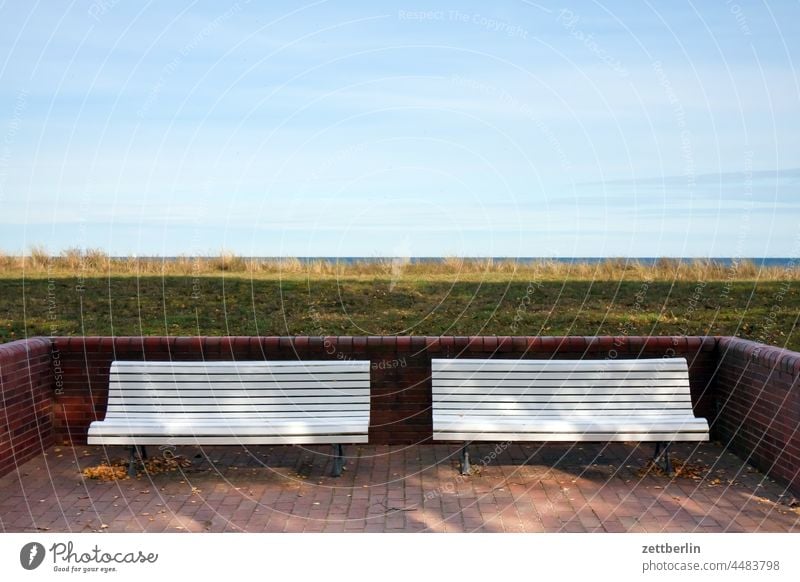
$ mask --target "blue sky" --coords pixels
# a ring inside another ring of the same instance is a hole
[[[245,255],[354,256],[800,256],[800,50],[800,5],[796,2],[495,2],[312,2],[142,2],[99,0],[92,2],[6,2],[0,5],[0,249],[17,253],[37,243],[53,251],[76,246],[125,255],[217,254],[223,248]]]

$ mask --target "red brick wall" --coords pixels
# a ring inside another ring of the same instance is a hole
[[[53,444],[52,400],[54,384],[51,362],[51,341],[43,338],[33,338],[0,345],[0,476],[41,452]]]
[[[371,442],[400,444],[426,442],[431,439],[430,390],[430,358],[435,357],[587,358],[600,359],[670,356],[683,356],[689,360],[691,385],[696,414],[710,419],[714,437],[729,445],[734,452],[798,492],[800,488],[800,354],[735,338],[665,337],[388,337],[358,337],[108,338],[36,338],[0,345],[0,388],[2,411],[0,418],[0,475],[42,451],[54,441],[84,443],[89,422],[104,418],[110,365],[114,359],[148,360],[369,359],[372,364]]]
[[[794,492],[800,493],[800,353],[790,351],[736,338],[726,337],[718,339],[718,369],[715,386],[718,414],[713,425],[714,432],[739,456],[780,481],[788,484]]]
[[[53,338],[63,371],[63,392],[55,397],[55,429],[60,440],[84,443],[89,422],[104,418],[111,360],[161,360],[368,359],[372,362],[371,380],[372,392],[370,442],[378,444],[404,444],[430,441],[432,433],[430,367],[431,357],[590,358],[594,359],[675,356],[684,356],[689,360],[692,392],[697,414],[711,419],[715,409],[709,385],[715,369],[715,339],[694,337],[658,338],[626,337],[394,337],[300,337],[182,337]]]

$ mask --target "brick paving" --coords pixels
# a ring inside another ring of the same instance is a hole
[[[270,532],[800,532],[800,510],[789,492],[715,443],[675,445],[673,457],[688,462],[696,470],[693,478],[641,474],[653,445],[615,444],[515,444],[507,446],[484,443],[473,446],[472,457],[477,472],[468,478],[459,476],[455,445],[346,446],[350,458],[342,478],[330,478],[329,447],[181,447],[176,452],[192,460],[191,466],[179,471],[106,482],[83,478],[81,469],[99,464],[107,453],[116,459],[127,455],[123,447],[55,447],[0,479],[0,531],[221,532],[225,531]],[[150,455],[160,454],[156,447],[150,447]]]

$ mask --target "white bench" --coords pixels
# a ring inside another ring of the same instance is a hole
[[[88,445],[131,445],[129,474],[133,474],[137,447],[149,445],[185,445],[334,444],[333,476],[340,476],[344,463],[343,444],[367,443],[370,414],[370,361],[336,361],[163,362],[114,361],[111,366],[108,404],[105,419],[91,423],[88,434]]]
[[[692,407],[687,362],[682,358],[630,360],[521,360],[499,359],[432,359],[433,439],[461,441],[461,474],[470,473],[468,444],[473,441],[653,441],[657,443],[654,459],[657,463],[663,455],[667,472],[673,473],[668,454],[669,443],[676,441],[708,441],[710,427],[705,419],[695,418]]]

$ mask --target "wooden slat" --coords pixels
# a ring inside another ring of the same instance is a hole
[[[241,434],[282,434],[288,432],[295,434],[300,434],[305,430],[317,430],[321,427],[326,427],[332,431],[334,426],[340,431],[345,433],[356,432],[364,429],[364,418],[359,418],[345,422],[338,418],[318,419],[311,418],[286,420],[277,418],[273,421],[258,419],[208,419],[202,420],[167,417],[159,419],[122,419],[106,422],[92,429],[93,434],[104,431],[112,432],[120,430],[153,429],[169,431],[170,430],[193,434],[192,431],[198,431],[197,433],[221,430],[246,430],[250,432]]]
[[[433,440],[468,442],[475,441],[524,441],[547,442],[621,442],[625,441],[654,442],[705,441],[709,440],[708,432],[642,432],[636,433],[628,432],[590,433],[537,433],[503,432],[492,433],[480,432],[476,433],[462,432],[433,432]]]
[[[494,417],[499,418],[532,418],[537,419],[562,418],[566,415],[573,418],[583,418],[587,419],[598,418],[614,418],[625,417],[629,418],[644,417],[657,418],[661,416],[672,418],[686,416],[687,412],[685,409],[651,409],[647,410],[637,409],[607,409],[603,410],[581,409],[573,409],[569,410],[557,409],[538,411],[519,409],[502,411],[490,410],[484,410],[478,411],[474,414],[458,414],[458,411],[446,410],[438,410],[434,412],[434,418],[443,418],[448,417],[462,421],[467,421],[474,418]],[[456,412],[456,414],[447,414],[451,412]]]
[[[355,444],[368,442],[368,435],[364,433],[351,435],[341,434],[313,435],[283,436],[240,436],[236,437],[226,436],[158,436],[150,437],[135,435],[107,435],[100,437],[89,436],[86,442],[90,445],[218,445],[299,445],[322,444]]]
[[[502,395],[491,393],[493,394],[460,394],[442,395],[437,398],[437,403],[448,402],[462,402],[466,403],[477,402],[540,402],[544,403],[553,402],[585,402],[589,403],[638,402],[646,403],[657,402],[677,402],[686,403],[687,407],[691,409],[691,397],[687,394],[649,395],[636,394],[632,395],[621,395],[611,398],[607,395],[565,395],[561,394],[551,395]]]
[[[210,391],[197,389],[190,389],[128,390],[124,391],[114,390],[109,393],[109,399],[146,398],[188,398],[205,397],[210,399],[235,397],[246,398],[269,397],[277,398],[312,397],[324,398],[349,396],[369,398],[369,390],[351,389],[329,390],[298,389],[290,391],[253,389],[249,390],[243,390],[231,389]]]
[[[671,380],[646,382],[641,380],[635,380],[628,382],[621,380],[585,380],[581,379],[553,381],[537,380],[521,380],[511,377],[504,380],[475,380],[468,378],[460,380],[441,380],[437,377],[432,380],[433,387],[472,387],[489,389],[505,387],[535,387],[558,388],[583,387],[620,387],[624,386],[644,388],[651,387],[685,387],[688,383],[688,379],[682,380]]]
[[[104,424],[93,429],[90,434],[94,436],[125,434],[147,436],[182,436],[186,435],[209,436],[254,436],[258,435],[273,436],[285,435],[290,436],[320,434],[356,434],[365,430],[363,424],[321,424],[305,423],[301,425],[267,425],[245,426],[220,424],[211,426],[193,423],[145,424],[108,424]]]
[[[233,426],[260,426],[266,434],[275,432],[275,428],[288,424],[298,424],[334,426],[357,426],[361,432],[367,432],[370,418],[361,416],[321,417],[294,417],[290,418],[274,417],[241,417],[223,416],[225,422],[210,424],[221,418],[199,417],[184,415],[167,415],[155,422],[152,416],[148,417],[142,417],[132,416],[107,419],[91,430],[109,430],[114,432],[120,427],[147,425],[161,427],[169,426],[182,427],[188,427],[182,431],[191,433],[191,427],[224,425]]]
[[[657,417],[661,416],[668,417],[678,417],[687,415],[687,410],[680,409],[621,410],[617,409],[599,410],[586,409],[535,411],[527,410],[485,410],[477,411],[473,414],[466,414],[458,410],[441,410],[437,409],[434,413],[434,419],[448,417],[462,419],[492,417],[503,418],[507,417],[532,418],[562,418],[566,415],[582,418],[609,417]]]
[[[327,417],[342,418],[364,418],[369,419],[369,409],[360,408],[352,411],[310,411],[282,410],[277,412],[253,411],[226,411],[223,417],[234,419],[240,418],[263,419],[298,418],[323,418]],[[216,409],[207,411],[170,411],[171,415],[182,418],[211,419],[221,417],[222,413]],[[132,418],[153,418],[152,412],[144,412],[131,409],[126,411],[112,411],[107,413],[104,420]]]
[[[469,370],[478,372],[510,370],[519,371],[540,371],[558,372],[578,370],[595,371],[643,370],[666,371],[683,370],[687,368],[686,360],[682,358],[655,358],[635,360],[523,360],[501,359],[432,359],[432,370],[436,372]]]
[[[689,392],[686,387],[635,387],[619,386],[609,387],[605,386],[595,388],[582,386],[557,388],[541,387],[491,387],[483,388],[450,386],[444,387],[434,386],[432,392],[434,400],[453,394],[488,394],[493,395],[497,394],[520,395],[554,394],[575,395],[589,394],[604,395],[617,395],[621,396],[632,394],[688,394]]]
[[[470,403],[467,408],[461,403],[457,402],[439,401],[436,406],[436,410],[460,410],[467,414],[471,411],[492,410],[572,410],[576,409],[595,410],[635,410],[644,409],[661,410],[674,408],[686,410],[687,406],[679,402],[661,402],[657,403],[637,402],[609,402],[605,403],[591,402],[481,402]]]
[[[157,383],[149,382],[118,382],[113,381],[109,384],[111,390],[135,391],[142,390],[161,390],[182,391],[194,389],[208,391],[241,390],[245,391],[256,390],[273,390],[291,392],[304,389],[312,389],[320,392],[345,390],[349,391],[367,393],[369,389],[369,381],[347,381],[330,383],[314,382],[281,383],[263,382],[161,382]]]
[[[227,397],[223,396],[186,398],[178,397],[139,397],[109,398],[108,407],[125,406],[144,406],[149,405],[160,406],[166,404],[182,405],[186,404],[195,405],[224,406],[234,405],[259,406],[263,404],[272,405],[281,405],[301,408],[309,404],[324,404],[335,403],[339,404],[354,403],[369,403],[370,396],[330,396],[323,398],[317,396],[299,397]]]
[[[433,411],[433,419],[456,418],[460,419],[485,418],[525,417],[536,418],[553,418],[560,419],[576,417],[591,418],[600,414],[617,418],[631,418],[640,416],[649,418],[661,415],[673,417],[688,417],[688,411],[684,409],[655,409],[621,410],[594,411],[590,409],[556,410],[543,410],[539,411],[521,410],[499,410],[493,409],[474,411],[439,409]]]
[[[688,370],[661,373],[653,372],[611,372],[607,373],[576,370],[572,372],[550,372],[546,371],[534,372],[505,371],[501,372],[470,372],[466,371],[454,372],[450,371],[444,372],[436,372],[435,377],[441,380],[507,380],[511,379],[519,380],[565,381],[578,380],[590,381],[597,380],[620,380],[626,381],[638,380],[650,381],[675,380],[688,380]]]
[[[129,373],[149,373],[157,369],[176,370],[259,370],[294,371],[303,369],[321,371],[370,371],[370,362],[366,360],[317,360],[257,361],[152,361],[146,362],[117,360],[112,363],[112,370],[117,370]]]
[[[238,410],[255,412],[254,411],[258,410],[265,412],[279,412],[283,410],[300,410],[300,406],[285,406],[270,404],[262,404],[257,407],[253,406],[243,406],[241,405],[233,406],[194,405],[166,404],[162,406],[147,405],[141,406],[120,407],[120,410],[135,409],[141,412],[147,411],[155,413],[168,412],[194,411],[195,412],[203,410],[209,411],[216,410],[221,413],[230,412],[234,412]],[[307,412],[327,410],[357,410],[364,407],[359,404],[305,404],[301,409]]]
[[[485,418],[447,419],[437,418],[434,422],[438,431],[457,430],[472,432],[484,431],[494,432],[511,428],[523,432],[581,432],[587,430],[598,432],[606,432],[621,431],[634,432],[652,430],[657,431],[676,430],[676,428],[685,427],[689,430],[708,430],[704,420],[685,416],[669,418],[635,416],[629,417],[614,417],[599,419],[588,417],[532,418],[528,417],[514,418],[503,418],[497,417]]]
[[[132,381],[156,384],[160,383],[201,382],[214,384],[224,382],[275,382],[288,384],[294,382],[314,382],[333,385],[337,382],[368,381],[367,377],[360,372],[356,374],[282,374],[278,375],[266,374],[148,374],[137,375],[135,380],[131,374],[115,374],[109,379],[113,382],[128,382]]]

